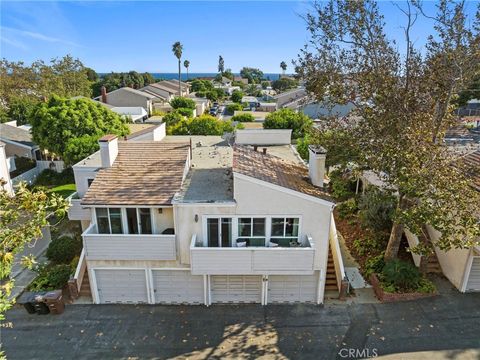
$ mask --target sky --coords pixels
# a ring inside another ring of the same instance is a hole
[[[177,61],[171,51],[172,44],[178,40],[184,45],[183,58],[190,61],[190,72],[216,72],[219,54],[225,59],[225,67],[237,72],[244,66],[257,67],[267,73],[280,72],[279,63],[286,60],[290,70],[294,69],[291,63],[308,39],[305,23],[301,16],[311,9],[310,3],[305,1],[214,1],[210,2],[194,1],[157,1],[133,2],[125,1],[25,2],[1,0],[0,5],[1,9],[0,26],[0,57],[13,61],[22,61],[28,64],[38,59],[47,60],[69,54],[80,59],[85,65],[99,72],[122,71],[177,72]],[[401,45],[404,18],[395,5],[389,1],[380,1],[380,10],[385,15],[387,37],[397,40]],[[414,40],[418,46],[423,46],[427,35],[431,32],[433,24],[430,20],[420,18],[415,25]],[[425,2],[426,10],[433,15],[435,2]],[[478,2],[471,1],[466,5],[473,13]],[[406,6],[401,1],[398,6]]]

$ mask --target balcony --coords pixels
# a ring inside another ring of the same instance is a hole
[[[176,260],[176,253],[175,234],[169,235],[158,234],[148,235],[126,234],[99,234],[95,224],[93,224],[82,234],[86,258],[89,260]]]
[[[75,192],[66,199],[70,202],[70,206],[68,210],[68,216],[69,220],[90,220],[91,218],[91,212],[90,208],[84,207],[80,204],[81,200],[78,196],[78,192]]]
[[[240,274],[244,275],[253,274],[275,274],[306,275],[313,274],[314,268],[314,255],[315,251],[310,237],[305,237],[301,246],[297,247],[205,247],[201,242],[197,241],[196,234],[192,237],[190,249],[192,273],[196,275],[209,274],[213,275],[228,274]]]

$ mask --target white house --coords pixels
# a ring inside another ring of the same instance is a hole
[[[99,140],[101,150],[73,166],[78,193],[69,212],[69,219],[82,221],[84,247],[74,281],[77,288],[82,289],[82,282],[89,284],[94,303],[158,303],[173,304],[256,303],[263,304],[299,302],[322,304],[325,290],[343,290],[345,279],[332,213],[334,204],[322,187],[325,165],[325,152],[321,149],[311,149],[310,171],[300,161],[289,144],[262,148],[239,145],[231,146],[219,136],[166,136],[162,133],[151,141],[135,140],[120,141],[114,136],[108,135]]]
[[[35,160],[41,160],[41,151],[39,146],[33,142],[31,131],[22,126],[17,126],[16,120],[11,122],[0,124],[0,139],[5,145],[6,158],[15,157],[26,157]]]
[[[143,107],[149,115],[152,111],[152,105],[155,98],[153,95],[134,89],[127,87],[123,87],[113,91],[107,93],[105,87],[102,87],[101,91],[102,91],[101,95],[93,99],[109,105],[113,107]]]

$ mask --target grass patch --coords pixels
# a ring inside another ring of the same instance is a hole
[[[63,197],[64,198],[66,198],[75,192],[76,192],[76,188],[75,184],[64,184],[66,185],[61,185],[53,187],[48,190],[48,193],[54,193]]]

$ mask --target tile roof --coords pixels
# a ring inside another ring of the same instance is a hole
[[[181,188],[184,170],[189,151],[189,143],[184,141],[167,143],[151,141],[118,142],[119,152],[112,166],[99,170],[98,174],[82,200],[82,205],[146,205],[153,206],[170,204],[173,197]]]
[[[34,148],[37,145],[33,142],[31,133],[27,130],[17,127],[5,124],[0,124],[0,138],[5,140],[15,142],[27,146]]]
[[[467,169],[467,176],[472,179],[473,183],[473,185],[476,189],[480,191],[480,150],[475,150],[477,151],[472,152],[469,154],[464,156],[462,159]]]
[[[233,167],[233,172],[241,174],[283,187],[308,195],[322,199],[333,203],[333,199],[323,190],[313,185],[310,181],[307,167],[299,164],[284,160],[275,156],[252,150],[244,146],[234,146]]]

